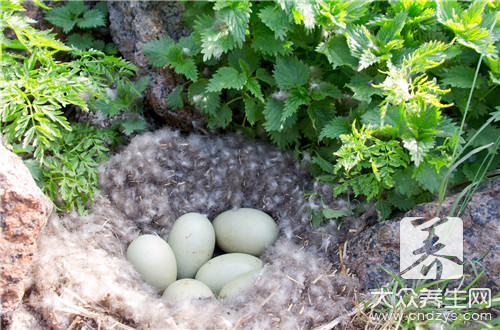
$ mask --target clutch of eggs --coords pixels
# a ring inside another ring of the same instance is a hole
[[[163,297],[169,299],[192,299],[210,297],[216,294],[225,299],[234,297],[253,285],[258,273],[263,266],[262,262],[258,257],[265,249],[277,240],[279,233],[276,223],[269,215],[259,210],[248,208],[241,208],[220,213],[212,222],[204,215],[192,212],[185,214],[177,219],[171,229],[167,241],[155,235],[142,235],[136,238],[129,246],[127,250],[127,258],[144,280],[164,292]],[[216,243],[226,254],[212,258]]]

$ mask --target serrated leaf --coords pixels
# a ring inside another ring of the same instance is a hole
[[[316,135],[323,130],[326,124],[335,118],[335,107],[333,103],[327,100],[322,101],[318,101],[312,102],[309,106],[307,111],[308,115],[311,120],[313,126],[316,131]]]
[[[396,191],[394,190],[390,190],[387,194],[387,200],[396,208],[404,211],[408,211],[412,209],[418,204],[418,200],[413,198],[409,198],[400,194]]]
[[[326,173],[334,173],[334,165],[330,162],[326,160],[322,157],[319,155],[317,155],[312,157],[312,163],[313,163],[317,165]]]
[[[239,70],[241,66],[240,65],[240,61],[243,60],[247,64],[249,69],[249,73],[251,74],[257,70],[260,66],[260,58],[250,47],[245,46],[240,49],[236,49],[230,52],[228,56],[228,64],[235,69]]]
[[[258,108],[256,103],[253,99],[245,98],[244,102],[245,108],[245,114],[248,121],[251,125],[254,125],[257,119],[258,115],[257,110],[258,112]]]
[[[228,105],[224,103],[218,110],[217,108],[216,115],[214,116],[210,116],[207,122],[208,127],[212,129],[218,126],[222,128],[226,128],[231,121],[232,119],[232,112]]]
[[[180,108],[184,106],[184,104],[182,96],[182,86],[178,86],[172,90],[167,96],[166,101],[169,106],[174,109],[176,109]]]
[[[432,193],[436,193],[439,189],[440,184],[440,180],[438,176],[434,170],[428,165],[425,165],[419,169],[415,173],[415,178],[424,189],[427,190]]]
[[[324,54],[327,58],[330,64],[332,64],[332,69],[336,69],[337,67],[348,66],[354,68],[358,66],[358,60],[354,57],[351,54],[345,37],[341,35],[337,35],[332,37],[325,42],[320,43],[316,49],[317,52]]]
[[[29,159],[27,160],[23,160],[24,165],[27,167],[31,175],[39,187],[43,187],[45,177],[43,174],[42,168],[40,166],[40,162],[34,159]]]
[[[309,68],[305,63],[295,57],[278,57],[273,71],[274,77],[279,87],[283,89],[292,89],[302,85],[306,84],[309,78],[310,73]]]
[[[69,1],[66,5],[67,8],[70,13],[77,16],[85,12],[87,9],[83,1],[79,0],[75,1]]]
[[[375,207],[377,211],[378,215],[378,220],[380,221],[387,220],[389,217],[391,213],[391,206],[389,202],[384,200],[380,200],[375,203]]]
[[[78,19],[77,24],[80,28],[86,29],[93,28],[106,25],[105,18],[102,13],[102,12],[96,9],[91,9],[93,10],[89,10],[84,13],[82,18]]]
[[[269,135],[273,143],[275,143],[279,148],[283,149],[288,147],[294,144],[299,140],[301,136],[299,131],[295,128],[291,127],[293,128],[287,128],[280,131],[271,131],[270,130]]]
[[[144,118],[126,118],[128,119],[124,119],[121,123],[123,130],[123,132],[127,135],[129,135],[136,131],[140,131],[145,130],[147,126],[145,121]]]
[[[220,19],[226,23],[228,31],[230,32],[234,39],[234,41],[240,48],[245,40],[249,23],[251,10],[250,8],[251,4],[249,1],[232,1],[229,6],[220,9],[218,12]]]
[[[176,48],[180,50],[181,52],[187,56],[194,56],[200,53],[201,49],[201,45],[196,41],[193,35],[192,35],[188,37],[184,37],[180,38],[176,45]]]
[[[262,22],[270,29],[275,33],[275,38],[278,39],[284,40],[285,37],[290,26],[287,14],[278,6],[269,6],[264,8],[260,11],[258,15]]]
[[[186,77],[194,82],[196,82],[198,78],[198,74],[197,67],[193,59],[191,58],[186,58],[186,59],[179,63],[173,66],[176,73],[185,75]]]
[[[220,67],[216,72],[211,78],[207,87],[207,91],[212,92],[219,92],[223,89],[227,89],[232,88],[239,90],[243,87],[247,79],[245,74],[239,72],[235,69],[231,67]]]
[[[281,114],[283,107],[284,107],[282,103],[272,98],[267,98],[265,104],[263,113],[265,118],[265,122],[263,125],[267,131],[278,131],[283,129],[283,125],[281,121]]]
[[[72,14],[66,6],[61,7],[53,8],[45,12],[45,19],[49,21],[52,24],[61,27],[65,33],[71,32],[77,21],[72,18]]]
[[[336,117],[336,118],[327,123],[321,131],[319,138],[320,142],[325,138],[333,139],[338,137],[343,134],[347,134],[351,132],[351,125],[348,119],[344,117]]]
[[[397,191],[403,195],[410,197],[415,195],[421,190],[416,182],[412,177],[412,172],[410,168],[405,169],[400,169],[396,171],[393,175],[394,182],[394,186]]]
[[[167,64],[167,53],[172,45],[174,45],[174,42],[172,38],[168,36],[163,36],[162,38],[157,40],[153,40],[145,44],[143,44],[142,49],[144,54],[148,56],[148,63],[156,67],[162,67]]]
[[[384,24],[379,31],[376,36],[376,38],[380,45],[384,45],[388,43],[396,37],[400,33],[403,28],[405,24],[406,20],[408,14],[406,10],[396,13],[394,18],[388,21],[384,20]]]
[[[94,41],[94,40],[93,36],[89,33],[82,34],[76,33],[72,33],[74,34],[69,35],[67,39],[67,44],[71,45],[77,48],[82,50],[86,50],[91,48]]]
[[[283,122],[288,118],[295,114],[298,109],[301,105],[305,105],[309,104],[309,99],[307,95],[303,95],[297,90],[292,90],[285,101],[285,106],[282,113],[281,117],[281,121]]]
[[[237,44],[233,36],[228,29],[223,29],[219,24],[215,24],[215,18],[209,17],[203,17],[197,22],[197,30],[200,36],[202,46],[203,60],[207,61],[213,58],[218,61],[223,54],[235,48]],[[205,26],[208,22],[208,27],[201,29],[198,26]]]
[[[271,86],[275,86],[276,84],[276,80],[275,82],[274,78],[266,69],[262,68],[258,68],[256,71],[256,78],[264,82],[265,82]]]
[[[322,212],[323,216],[328,219],[332,219],[332,218],[336,219],[344,217],[349,215],[352,213],[348,210],[343,210],[328,208],[326,208],[322,210]]]
[[[373,87],[373,85],[377,83],[376,79],[366,74],[356,74],[353,78],[346,86],[350,88],[354,93],[353,98],[364,102],[371,103],[373,95],[382,95],[380,88]]]
[[[292,43],[289,41],[276,39],[273,32],[268,27],[261,23],[256,26],[253,33],[252,46],[251,44],[252,49],[259,53],[266,55],[287,55],[292,53]]]
[[[412,162],[418,167],[423,161],[428,152],[434,147],[435,142],[433,138],[427,138],[423,140],[417,140],[413,137],[403,139],[403,146],[410,152]]]
[[[246,81],[245,86],[253,95],[263,103],[265,103],[264,97],[261,90],[261,87],[257,79],[252,77]]]
[[[448,86],[463,88],[472,88],[472,84],[474,80],[475,73],[475,69],[471,67],[465,66],[456,65],[449,68],[443,75],[442,81],[443,85]],[[476,81],[475,88],[479,88],[485,84],[485,80],[481,74],[479,74]]]
[[[374,45],[371,39],[371,35],[367,29],[363,26],[357,25],[350,25],[344,30],[347,35],[347,43],[351,53],[356,58],[360,59],[367,49],[374,47]]]
[[[191,103],[194,104],[204,111],[203,112],[212,116],[216,116],[217,110],[220,106],[220,97],[218,93],[210,92],[207,91],[208,81],[205,79],[199,79],[198,81],[190,85],[188,92],[188,97]]]

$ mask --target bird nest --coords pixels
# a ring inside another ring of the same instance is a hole
[[[310,210],[321,206],[318,200],[305,198],[304,191],[323,191],[326,187],[313,182],[292,155],[265,144],[236,135],[217,137],[193,134],[186,137],[175,131],[166,129],[137,136],[123,151],[110,158],[100,169],[100,191],[88,215],[82,216],[77,214],[53,215],[38,243],[38,251],[27,278],[25,305],[39,312],[46,325],[58,328],[250,328],[309,328],[326,324],[330,327],[342,321],[356,308],[355,293],[359,286],[356,279],[341,271],[332,262],[331,254],[336,243],[342,240],[342,234],[334,223],[315,229],[310,224]],[[261,255],[264,265],[253,288],[232,300],[203,299],[182,302],[163,300],[157,290],[141,280],[139,275],[126,260],[125,253],[128,244],[140,234],[157,234],[166,240],[173,221],[187,212],[199,212],[212,219],[221,212],[238,207],[248,207],[262,210],[274,218],[280,230],[279,240]],[[338,206],[329,193],[330,200],[324,199],[330,208]]]

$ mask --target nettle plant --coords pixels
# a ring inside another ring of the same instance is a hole
[[[380,219],[386,219],[394,208],[407,210],[438,191],[442,174],[450,166],[455,148],[461,149],[466,138],[471,137],[494,111],[499,95],[500,64],[498,54],[500,24],[496,15],[499,9],[497,2],[475,1],[467,5],[453,1],[261,1],[186,2],[185,23],[192,31],[192,35],[175,41],[166,36],[143,45],[143,50],[152,65],[159,67],[167,66],[187,78],[187,82],[175,88],[167,97],[167,102],[173,109],[182,108],[187,101],[207,116],[207,126],[225,128],[230,126],[252,132],[265,130],[272,141],[282,148],[290,148],[306,159],[311,158],[309,167],[317,179],[336,183],[334,196],[351,190],[355,196],[365,196],[367,201],[375,201]],[[478,154],[462,164],[454,178],[455,182],[472,178],[482,154]],[[482,144],[494,141],[499,134],[498,126],[492,123],[475,142]],[[340,217],[349,213],[324,208],[322,216],[326,218]],[[459,133],[459,123],[464,118],[465,134]],[[489,169],[498,168],[500,160],[496,157]],[[480,57],[486,63],[476,72]],[[312,218],[315,225],[320,222],[316,213]]]
[[[100,51],[94,50],[83,51],[70,47],[59,41],[48,31],[39,31],[31,26],[35,21],[22,14],[23,8],[20,0],[0,0],[0,29],[3,35],[0,45],[0,130],[7,144],[12,144],[15,152],[22,156],[36,181],[47,195],[51,197],[59,209],[75,208],[81,213],[85,212],[85,204],[93,199],[94,192],[97,188],[97,164],[106,158],[105,152],[117,142],[122,122],[118,128],[96,128],[87,123],[71,123],[65,112],[76,106],[86,111],[104,108],[117,112],[122,108],[130,108],[145,86],[146,81],[140,81],[134,84],[129,79],[137,69],[134,65],[120,58],[109,56]],[[59,52],[70,52],[73,59],[67,62],[57,61],[53,56]],[[107,88],[112,85],[118,86],[116,95],[108,95]]]
[[[101,40],[95,39],[92,33],[92,28],[102,27],[106,26],[106,21],[108,14],[108,9],[105,2],[97,2],[91,10],[85,5],[83,1],[67,1],[64,5],[57,7],[51,8],[45,11],[45,19],[54,25],[62,28],[67,35],[66,43],[81,50],[86,50],[93,49],[102,51],[109,55],[117,55],[118,49],[114,43],[106,43]]]

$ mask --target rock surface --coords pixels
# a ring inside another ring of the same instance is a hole
[[[184,28],[181,20],[184,7],[181,3],[170,1],[110,1],[108,5],[109,11],[110,29],[113,40],[124,57],[139,67],[138,78],[150,75],[151,79],[145,92],[145,102],[171,126],[187,131],[192,131],[194,127],[201,125],[202,119],[198,113],[192,108],[187,107],[175,110],[170,109],[166,102],[166,97],[173,88],[185,82],[185,79],[166,67],[156,68],[149,65],[147,57],[142,50],[142,45],[152,40],[160,38],[166,34],[176,40],[183,36],[189,35],[188,31]]]
[[[54,205],[40,190],[20,158],[9,151],[0,143],[0,266],[0,293],[3,319],[8,318],[10,313],[19,303],[24,293],[23,279],[36,249],[36,240],[46,223]]]
[[[487,182],[480,187],[460,216],[463,222],[464,254],[464,274],[470,275],[467,281],[471,280],[475,277],[474,273],[467,260],[478,261],[475,266],[479,272],[484,269],[485,273],[473,287],[489,288],[497,293],[500,285],[500,259],[499,255],[500,227],[500,179],[498,178]],[[379,223],[365,230],[348,242],[347,255],[344,260],[345,266],[358,276],[364,289],[373,289],[391,280],[389,276],[380,266],[384,267],[395,274],[399,274],[399,261],[400,219],[395,219]],[[437,202],[419,205],[404,215],[407,217],[422,217],[426,219],[434,218],[437,207]],[[457,195],[445,199],[440,215],[447,215]]]

